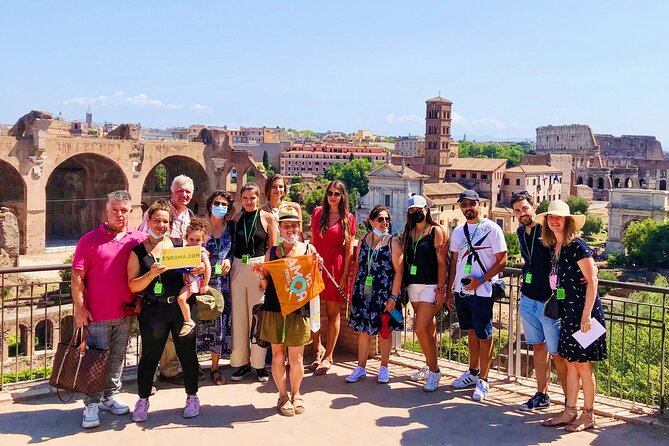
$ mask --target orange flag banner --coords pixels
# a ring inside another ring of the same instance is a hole
[[[285,316],[300,308],[322,292],[325,287],[318,265],[313,255],[308,254],[294,257],[289,257],[263,263],[265,271],[269,272],[273,280],[281,307],[282,316]]]

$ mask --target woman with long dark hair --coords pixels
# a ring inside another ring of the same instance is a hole
[[[426,367],[410,377],[416,381],[425,379],[424,391],[431,392],[436,390],[441,376],[437,361],[436,330],[435,315],[445,301],[445,287],[447,276],[447,258],[446,251],[448,236],[441,226],[432,219],[426,199],[418,194],[409,198],[405,227],[402,237],[402,243],[404,254],[404,271],[403,278],[414,313],[414,330],[426,360]]]
[[[346,379],[350,384],[366,377],[366,365],[370,347],[370,336],[379,335],[381,362],[377,379],[378,383],[387,383],[389,379],[388,363],[392,344],[391,332],[402,329],[404,324],[390,316],[396,305],[401,288],[403,269],[403,254],[400,243],[397,239],[389,234],[391,217],[390,212],[386,207],[378,205],[370,212],[367,224],[372,230],[359,242],[353,264],[352,271],[355,277],[349,326],[358,334],[358,365]]]
[[[311,227],[312,243],[322,258],[324,267],[330,272],[341,288],[349,296],[348,284],[351,259],[353,254],[353,242],[357,229],[355,217],[350,211],[347,191],[345,184],[335,179],[327,185],[322,205],[314,209],[312,216]],[[333,353],[340,330],[340,318],[341,304],[345,299],[330,279],[325,278],[325,289],[320,295],[321,302],[324,302],[328,320],[327,343],[325,349],[321,343],[320,331],[312,335],[315,360],[310,366],[315,369],[314,374],[323,376],[329,369],[333,360]]]

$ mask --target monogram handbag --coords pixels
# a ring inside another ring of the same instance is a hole
[[[86,343],[87,328],[77,327],[70,343],[59,343],[55,354],[51,377],[49,381],[50,385],[58,390],[63,390],[91,395],[103,392],[107,386],[107,370],[109,351],[105,349],[87,348]],[[72,394],[68,400],[63,400],[58,392],[58,398],[65,402],[71,400]],[[81,341],[79,345],[74,344],[80,337]]]

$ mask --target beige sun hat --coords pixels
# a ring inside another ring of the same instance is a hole
[[[547,212],[536,215],[533,220],[537,223],[543,226],[547,215],[554,215],[558,216],[571,217],[577,231],[581,229],[584,225],[586,220],[586,216],[579,214],[571,214],[568,204],[561,200],[555,200],[550,203]]]

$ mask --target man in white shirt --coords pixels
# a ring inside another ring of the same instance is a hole
[[[446,300],[447,307],[452,310],[456,308],[461,332],[468,332],[469,369],[451,384],[456,388],[476,387],[472,396],[474,400],[481,401],[485,399],[489,390],[488,375],[492,358],[492,328],[493,300],[492,296],[493,282],[498,279],[498,275],[507,265],[507,247],[502,229],[496,224],[480,215],[480,197],[475,190],[466,190],[460,194],[458,201],[467,221],[453,230],[450,242],[450,267]]]

